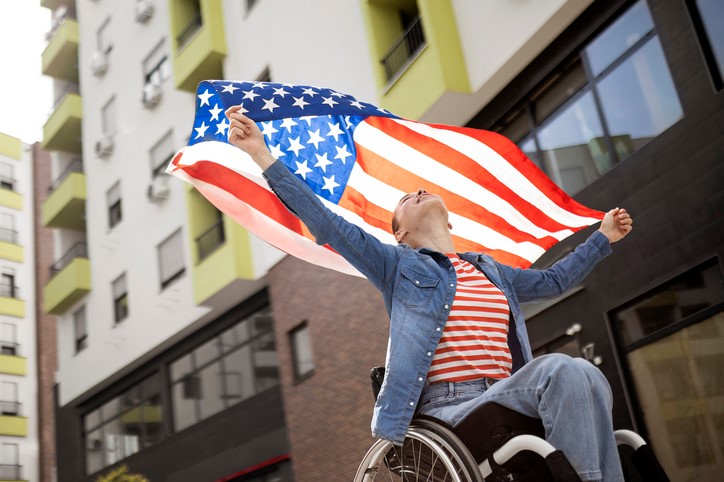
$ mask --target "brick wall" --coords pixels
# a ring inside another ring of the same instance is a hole
[[[314,481],[351,480],[361,459],[374,440],[369,433],[373,402],[368,375],[371,367],[384,364],[389,322],[381,297],[368,281],[314,266],[288,256],[274,267],[269,274],[270,298],[274,314],[284,402],[296,482]],[[312,346],[315,370],[310,377],[295,382],[289,331],[303,321],[307,322]]]
[[[53,253],[53,237],[52,230],[42,226],[42,205],[48,194],[48,188],[52,182],[49,153],[40,149],[40,145],[36,142],[33,146],[33,200],[35,235],[34,255],[36,262],[36,304],[34,308],[36,317],[36,344],[38,380],[39,474],[41,482],[53,482],[56,462],[55,437],[54,404],[53,390],[57,362],[56,327],[56,317],[45,313],[43,309],[44,288],[49,279],[49,268],[54,264]]]

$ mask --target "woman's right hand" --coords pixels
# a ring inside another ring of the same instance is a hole
[[[254,121],[240,112],[241,106],[237,105],[227,109],[225,113],[230,122],[228,133],[228,139],[229,143],[239,148],[251,156],[254,161],[264,170],[276,161],[268,149],[261,131]]]

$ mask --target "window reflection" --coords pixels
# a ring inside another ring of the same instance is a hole
[[[619,159],[625,158],[679,120],[683,115],[673,82],[664,58],[662,49],[658,38],[654,38],[639,50],[598,84],[598,89],[604,113]]]
[[[545,170],[553,176],[553,180],[569,194],[574,194],[597,178],[601,173],[609,168],[611,164],[610,156],[603,141],[603,131],[590,93],[587,93],[576,101],[569,105],[540,129],[538,137],[542,153]]]
[[[623,54],[646,34],[653,29],[654,25],[645,2],[641,1],[633,6],[622,16],[587,46],[584,51],[588,59],[592,74],[596,76]]]

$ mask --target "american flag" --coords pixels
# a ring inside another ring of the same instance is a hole
[[[499,261],[514,266],[527,267],[558,241],[602,219],[603,213],[581,206],[553,183],[511,141],[496,133],[475,129],[423,123],[398,117],[379,107],[328,88],[263,82],[201,81],[196,92],[196,113],[189,143],[175,155],[166,171],[194,185],[210,202],[258,237],[287,253],[319,265],[354,274],[359,273],[328,246],[318,246],[302,223],[283,206],[263,180],[261,170],[243,151],[227,143],[228,123],[223,111],[235,104],[260,127],[271,153],[313,190],[326,206],[384,242],[395,243],[390,224],[393,209],[404,194],[422,187],[443,197],[448,207],[456,251],[485,252]]]

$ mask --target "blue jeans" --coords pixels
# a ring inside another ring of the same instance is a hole
[[[454,426],[484,402],[494,402],[525,415],[541,419],[545,429],[546,439],[555,447],[564,453],[583,481],[623,482],[623,475],[612,427],[612,395],[607,381],[599,369],[582,359],[559,354],[550,354],[534,359],[509,378],[492,383],[487,379],[456,383],[442,382],[429,385],[423,390],[418,407],[420,413],[440,419]]]

